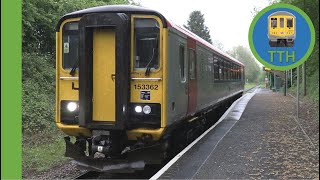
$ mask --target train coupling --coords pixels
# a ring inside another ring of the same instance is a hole
[[[86,140],[84,139],[79,139],[74,143],[71,142],[71,140],[69,136],[65,136],[64,139],[66,144],[66,148],[65,155],[66,157],[70,157],[75,159],[84,158],[86,157],[85,150],[86,152]]]
[[[143,170],[145,166],[145,162],[142,160],[136,160],[120,159],[112,157],[108,157],[107,155],[112,153],[112,148],[110,148],[110,143],[108,142],[108,138],[99,136],[94,137],[90,140],[88,150],[86,142],[87,144],[88,139],[82,138],[77,138],[75,143],[71,142],[70,136],[69,138],[68,136],[64,138],[66,145],[66,149],[65,156],[75,159],[71,162],[76,165],[80,168],[88,169],[92,171],[103,172],[132,172],[138,170]],[[101,154],[108,154],[101,158],[97,158],[93,155],[97,152]],[[90,154],[87,154],[86,151],[91,150]]]

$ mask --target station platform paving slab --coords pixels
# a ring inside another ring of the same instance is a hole
[[[159,171],[154,177],[161,179],[319,179],[319,152],[304,131],[298,120],[294,118],[295,107],[291,97],[283,96],[283,94],[273,92],[267,89],[257,89],[251,96],[248,103],[244,102],[246,98],[240,99],[222,121],[185,153],[167,169]],[[237,113],[241,113],[243,110],[242,116],[237,118]]]

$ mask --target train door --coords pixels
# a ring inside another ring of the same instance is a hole
[[[92,100],[93,104],[93,112],[92,116],[93,121],[104,121],[115,122],[115,60],[115,33],[113,29],[95,28],[93,32],[93,96]]]
[[[188,81],[188,115],[192,115],[195,113],[197,102],[197,85],[196,58],[196,41],[193,39],[189,38],[187,39],[188,55],[188,66],[189,72]]]
[[[130,96],[128,90],[130,85],[129,76],[130,61],[129,56],[129,27],[128,18],[125,14],[117,13],[107,13],[103,14],[92,14],[83,16],[79,23],[80,34],[79,69],[79,106],[80,110],[79,115],[79,126],[95,129],[124,129],[124,122],[128,115],[123,111],[127,109]]]

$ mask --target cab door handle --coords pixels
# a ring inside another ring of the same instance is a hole
[[[113,82],[115,79],[115,74],[111,74],[111,78]]]

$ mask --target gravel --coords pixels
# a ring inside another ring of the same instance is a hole
[[[45,171],[40,172],[30,171],[23,171],[23,179],[72,179],[77,176],[87,171],[79,169],[76,166],[71,163],[71,161],[69,161],[62,165],[54,167],[52,169]]]

